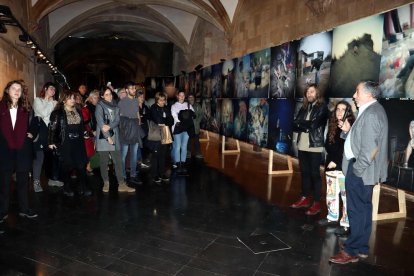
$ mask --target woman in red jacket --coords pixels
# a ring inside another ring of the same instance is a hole
[[[16,187],[20,211],[18,216],[30,218],[34,218],[38,215],[29,208],[28,199],[28,193],[29,171],[31,170],[33,157],[33,136],[37,135],[34,127],[30,127],[31,115],[30,117],[31,108],[27,98],[27,91],[22,81],[15,80],[8,83],[4,90],[3,98],[0,103],[0,223],[8,217],[9,197],[11,177],[14,172],[16,173]]]

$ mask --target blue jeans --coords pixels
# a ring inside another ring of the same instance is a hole
[[[189,138],[189,136],[187,132],[183,132],[181,133],[172,135],[174,136],[173,147],[173,158],[175,163],[181,162],[185,162],[187,153],[187,146]]]
[[[122,165],[122,169],[123,177],[126,178],[126,158],[128,151],[129,148],[130,150],[130,177],[135,177],[137,174],[136,168],[137,166],[137,152],[139,145],[138,143],[134,144],[123,144],[121,145]]]
[[[350,234],[345,243],[345,251],[352,256],[356,256],[359,254],[368,254],[369,247],[368,245],[371,233],[372,223],[372,199],[373,185],[364,185],[362,178],[355,175],[353,171],[353,163],[350,161],[345,181],[346,197],[348,212],[349,222],[351,229]]]

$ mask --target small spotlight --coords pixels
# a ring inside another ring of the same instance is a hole
[[[36,45],[34,44],[32,44],[30,48],[32,49],[36,49]]]

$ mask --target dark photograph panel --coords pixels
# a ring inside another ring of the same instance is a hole
[[[202,98],[211,98],[212,96],[212,88],[211,83],[212,67],[210,66],[206,66],[208,67],[204,67],[201,71],[202,87],[202,92],[201,94]]]
[[[267,98],[269,95],[270,71],[270,48],[268,48],[263,50],[250,54],[250,74],[248,94],[250,98],[259,98],[263,97]]]
[[[332,55],[332,32],[323,32],[306,37],[301,39],[298,49],[298,59],[297,78],[295,96],[297,98],[302,98],[308,85],[313,83],[317,84],[322,95],[325,95],[328,88],[331,67]]]
[[[352,96],[358,83],[362,80],[367,80],[378,81],[381,57],[383,30],[383,15],[376,15],[349,23],[335,28],[333,32],[332,61],[332,65],[328,93],[327,97],[342,98],[348,98]]]
[[[296,55],[297,41],[286,43],[278,46],[271,48],[271,58],[270,81],[271,82],[270,89],[270,97],[275,98],[293,98],[294,96],[296,76]]]
[[[233,104],[232,99],[224,98],[225,99],[220,99],[219,103],[221,104],[220,128],[220,134],[221,134],[227,137],[232,137],[233,135],[233,122],[234,124],[233,115],[234,117]]]
[[[251,55],[246,55],[242,57],[241,57],[236,60],[236,97],[239,98],[243,98],[248,97],[249,93],[248,93],[251,77],[250,56]]]
[[[219,63],[212,66],[211,79],[211,94],[213,98],[219,98],[221,97],[222,85],[222,71],[223,63]]]
[[[414,100],[386,99],[381,99],[380,102],[383,105],[388,117],[389,131],[389,155],[390,165],[388,175],[388,182],[391,184],[407,190],[413,185],[411,175],[406,171],[414,168],[414,158],[413,154],[414,142]],[[398,174],[400,174],[400,178],[398,181]]]
[[[219,126],[216,120],[216,118],[214,114],[216,113],[216,101],[214,101],[210,98],[205,98],[201,100],[201,105],[203,113],[203,116],[200,124],[200,128],[203,129],[217,133],[219,133]]]
[[[247,97],[242,99],[233,99],[234,120],[233,127],[233,137],[236,139],[243,141],[247,141],[248,127],[248,105],[249,101]]]
[[[221,85],[221,97],[224,98],[230,98],[234,97],[235,89],[235,77],[236,79],[235,72],[235,64],[234,60],[227,60],[223,63],[222,67],[221,74],[222,87]]]
[[[293,132],[292,125],[294,115],[295,103],[293,99],[270,99],[269,102],[269,119],[268,142],[268,148],[283,154],[291,154],[292,148],[292,136]]]

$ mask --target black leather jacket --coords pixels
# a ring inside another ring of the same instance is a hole
[[[326,124],[329,114],[327,107],[323,102],[322,104],[318,105],[315,104],[312,109],[310,116],[310,120],[306,120],[307,110],[303,108],[300,109],[294,121],[293,130],[298,132],[297,142],[299,142],[302,131],[303,132],[309,133],[309,147],[324,147],[324,132]]]
[[[54,110],[50,116],[50,120],[48,134],[48,145],[53,145],[59,146],[63,144],[65,140],[66,135],[67,121],[67,117],[63,107]],[[80,137],[84,137],[86,135],[86,131],[84,127],[84,121],[81,110],[76,109],[81,118],[81,130],[79,134]]]

